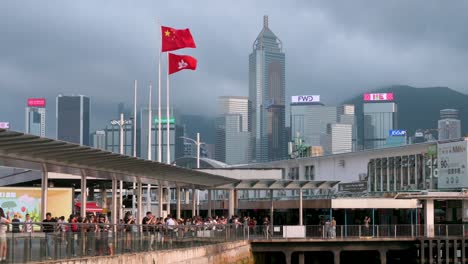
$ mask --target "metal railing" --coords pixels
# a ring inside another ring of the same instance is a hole
[[[334,226],[316,225],[292,226],[249,226],[247,231],[249,239],[272,239],[295,238],[315,239],[319,240],[334,239],[346,240],[367,239],[373,238],[378,239],[392,239],[396,240],[407,239],[412,239],[428,237],[438,238],[459,237],[468,237],[468,225],[458,224],[439,224],[427,227],[424,225],[343,225]]]
[[[215,244],[224,242],[248,239],[248,234],[237,225],[178,225],[174,226],[160,225],[145,226],[141,225],[114,225],[105,223],[97,224],[81,224],[33,223],[29,224],[17,223],[6,226],[0,224],[0,247],[6,245],[6,256],[0,256],[0,261],[3,260],[8,263],[23,263],[97,256],[106,256],[127,253],[143,252],[192,247]],[[32,228],[32,232],[22,232],[27,230],[26,225]],[[2,229],[7,231],[2,233]]]
[[[0,256],[0,261],[4,259],[8,263],[23,263],[97,256],[105,256],[128,253],[144,252],[193,247],[238,240],[300,238],[319,241],[328,240],[344,240],[353,241],[361,239],[391,239],[395,240],[423,238],[428,236],[436,238],[461,237],[468,236],[465,232],[465,225],[434,225],[427,228],[423,225],[339,225],[334,227],[325,225],[283,226],[232,224],[225,225],[221,224],[183,225],[168,226],[163,224],[157,225],[114,225],[106,223],[83,224],[57,223],[16,223],[7,225],[0,225],[0,247],[6,245],[6,256]],[[28,230],[33,232],[22,232]]]

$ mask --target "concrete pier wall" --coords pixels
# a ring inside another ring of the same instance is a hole
[[[119,255],[83,258],[77,259],[70,259],[58,261],[49,261],[45,263],[64,264],[139,264],[143,263],[154,264],[203,264],[207,263],[234,264],[254,264],[254,259],[249,241],[237,241],[235,242],[230,242],[198,247],[169,250],[152,251],[148,252],[132,253]]]

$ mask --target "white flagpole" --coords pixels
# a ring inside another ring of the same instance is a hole
[[[152,133],[152,121],[151,123],[152,117],[152,84],[150,81],[149,88],[149,96],[148,115],[148,156],[148,160],[152,160],[152,151],[151,153],[152,139],[151,135]]]
[[[151,139],[152,131],[152,84],[150,81],[149,88],[149,98],[148,117],[148,160],[152,160],[152,141]],[[149,183],[147,186],[147,211],[151,211],[151,186]]]
[[[158,65],[158,162],[162,163],[162,131],[161,116],[162,118],[161,109],[161,52],[159,52]]]
[[[137,142],[137,134],[136,136],[137,131],[136,126],[137,128],[137,80],[135,80],[134,83],[134,106],[133,125],[133,156],[137,158],[136,152]],[[133,214],[134,216],[136,213],[136,207],[135,209],[136,203],[136,199],[135,194],[136,184],[137,183],[133,182],[132,202]]]
[[[137,144],[137,104],[137,80],[135,80],[134,83],[134,107],[133,126],[133,133],[134,131],[133,140],[133,156],[136,157],[137,157],[137,150],[136,152]]]
[[[169,123],[170,117],[170,97],[169,92],[170,94],[169,75],[169,52],[167,52],[167,77],[166,82],[167,80],[166,95],[166,101],[167,99],[166,106],[166,110],[167,118],[166,122],[167,132],[167,159],[166,163],[170,165],[170,121]]]

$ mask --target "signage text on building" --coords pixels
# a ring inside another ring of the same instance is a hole
[[[394,99],[394,94],[392,93],[365,93],[363,97],[364,101],[393,101]]]
[[[291,98],[291,102],[294,103],[307,103],[316,102],[320,102],[320,95],[299,95],[297,96],[292,96]]]

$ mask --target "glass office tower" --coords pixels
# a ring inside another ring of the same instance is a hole
[[[78,144],[90,146],[90,98],[82,95],[74,96],[70,96],[58,95],[56,99],[56,105],[57,139]]]
[[[285,55],[282,50],[282,43],[268,27],[268,17],[265,15],[263,28],[253,45],[253,51],[249,57],[249,97],[251,104],[249,114],[249,130],[252,134],[254,147],[253,150],[253,159],[257,162],[263,162],[285,158],[287,151],[287,135],[285,127]]]
[[[374,103],[364,103],[363,111],[364,113],[364,123],[363,127],[364,131],[364,149],[370,149],[381,148],[385,146],[389,131],[397,128],[397,106],[395,102],[376,102]]]

